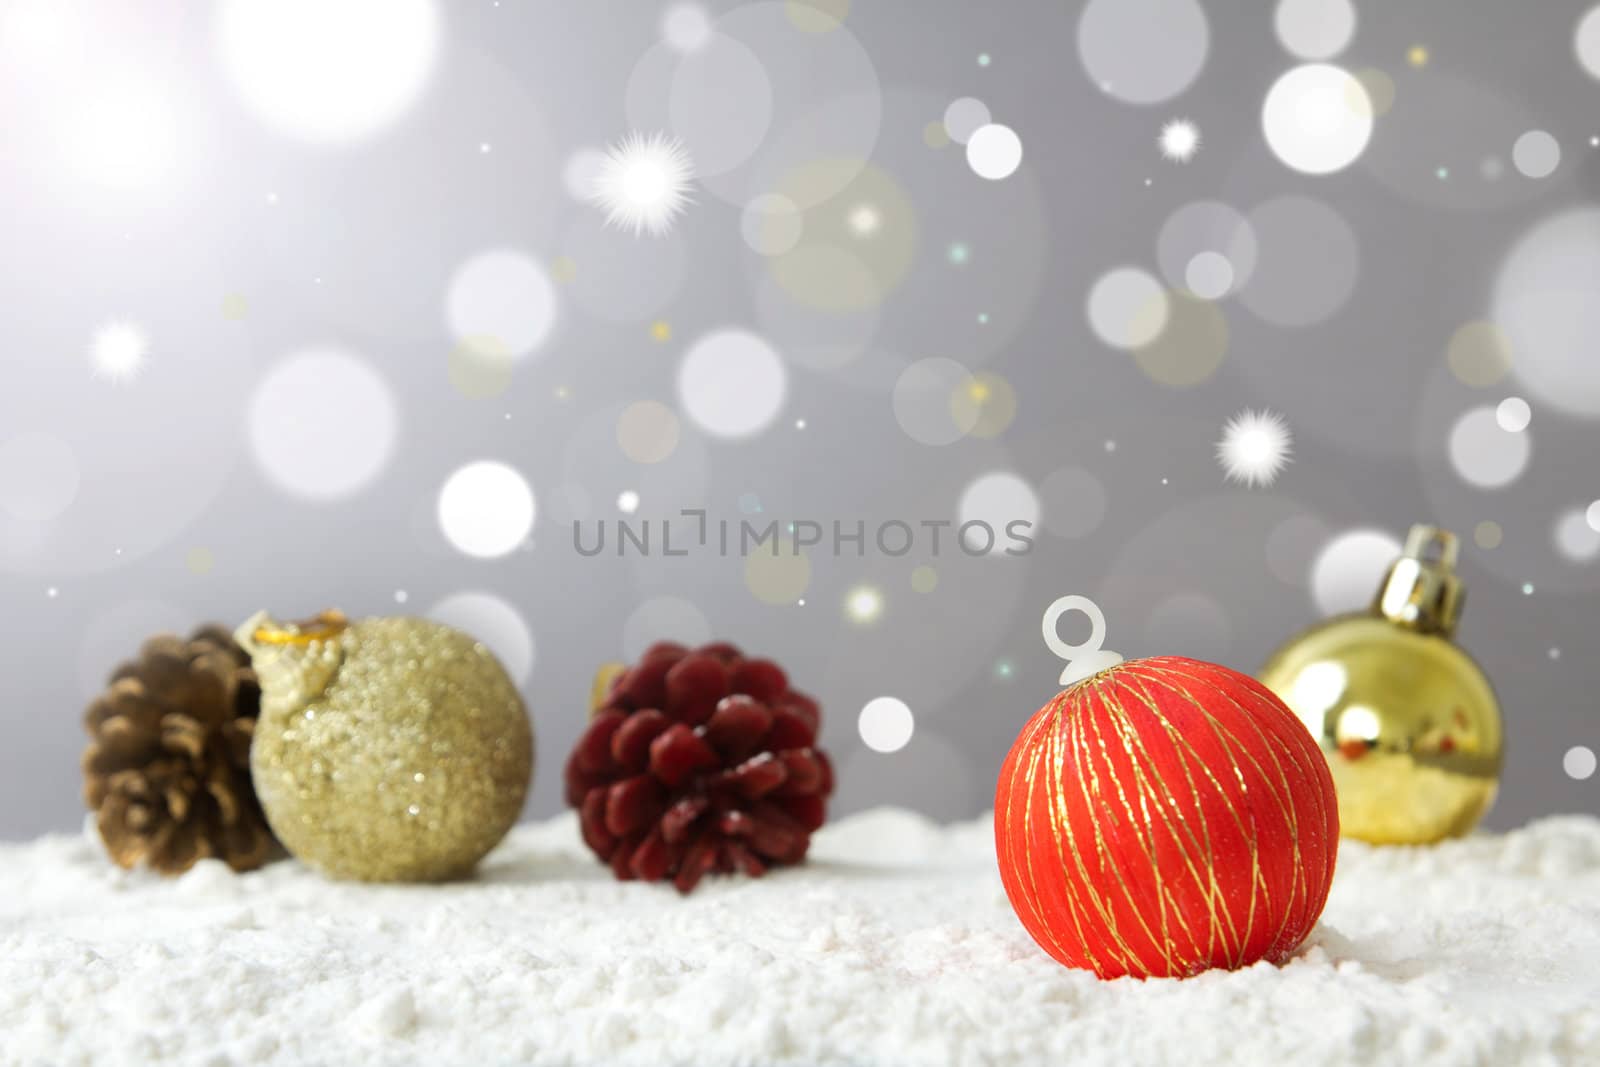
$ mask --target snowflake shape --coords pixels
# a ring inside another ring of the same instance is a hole
[[[1286,422],[1281,416],[1268,410],[1256,411],[1245,410],[1228,421],[1224,426],[1222,439],[1216,445],[1217,458],[1229,480],[1252,487],[1271,485],[1285,466],[1292,460],[1292,437]]]
[[[1160,151],[1165,158],[1180,163],[1189,161],[1199,149],[1201,142],[1200,132],[1192,121],[1185,119],[1175,119],[1167,123],[1162,127],[1159,138]]]
[[[610,148],[593,181],[590,199],[607,211],[607,223],[631,230],[637,235],[648,231],[654,235],[664,234],[690,201],[688,190],[693,164],[681,141],[659,133],[648,136],[632,133]]]
[[[141,373],[147,363],[148,342],[142,330],[130,323],[114,323],[97,330],[91,343],[90,358],[95,376],[117,384],[130,382]]]

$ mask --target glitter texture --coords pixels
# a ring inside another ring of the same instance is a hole
[[[526,708],[507,672],[481,643],[449,627],[416,618],[385,618],[329,625],[302,629],[258,617],[242,628],[238,637],[252,653],[263,689],[262,710],[251,755],[252,773],[269,823],[291,854],[332,877],[369,881],[435,881],[465,875],[506,833],[518,818],[532,775],[533,732]]]

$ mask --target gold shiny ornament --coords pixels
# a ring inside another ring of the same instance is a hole
[[[508,832],[520,814],[532,774],[533,734],[527,711],[514,683],[493,655],[473,638],[443,625],[415,618],[379,618],[353,622],[332,611],[304,624],[281,624],[262,614],[242,627],[237,638],[251,653],[262,689],[261,712],[251,752],[251,773],[269,825],[294,856],[333,877],[369,881],[435,881],[465,875]]]
[[[1369,611],[1334,618],[1294,638],[1273,655],[1259,676],[1306,723],[1326,754],[1336,784],[1343,835],[1378,844],[1425,844],[1469,832],[1490,807],[1496,794],[1504,754],[1501,713],[1490,683],[1475,662],[1453,642],[1465,593],[1454,569],[1458,548],[1454,535],[1429,526],[1412,527],[1402,556],[1390,569]]]

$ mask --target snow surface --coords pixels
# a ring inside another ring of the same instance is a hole
[[[1010,911],[994,869],[989,821],[941,827],[902,810],[882,809],[841,820],[818,835],[810,865],[757,880],[710,880],[686,900],[664,887],[617,883],[583,851],[571,816],[519,827],[470,883],[380,888],[329,882],[291,861],[243,877],[210,860],[175,881],[114,869],[87,837],[56,836],[0,847],[0,1063],[389,1064],[944,1064],[1111,1063],[1482,1064],[1600,1062],[1600,819],[1548,818],[1518,831],[1419,849],[1374,849],[1346,841],[1324,921],[1291,963],[1175,980],[1105,982],[1058,966],[1034,946]]]

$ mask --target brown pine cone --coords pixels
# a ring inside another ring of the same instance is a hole
[[[821,714],[814,700],[790,688],[784,671],[769,660],[747,659],[731,644],[712,644],[691,652],[679,645],[663,642],[649,649],[639,663],[615,676],[601,706],[569,758],[565,772],[566,800],[579,811],[584,840],[620,879],[671,880],[680,892],[689,893],[708,872],[762,874],[771,866],[799,863],[808,851],[811,833],[823,825],[834,776],[826,755],[814,746]]]
[[[247,654],[223,628],[203,627],[186,641],[168,634],[146,641],[138,660],[122,665],[112,675],[108,689],[88,707],[84,721],[92,740],[83,757],[86,799],[112,860],[126,869],[142,864],[165,874],[183,873],[201,858],[218,857],[238,872],[259,867],[279,850],[255,795],[249,768],[249,750],[260,705],[260,689]]]

